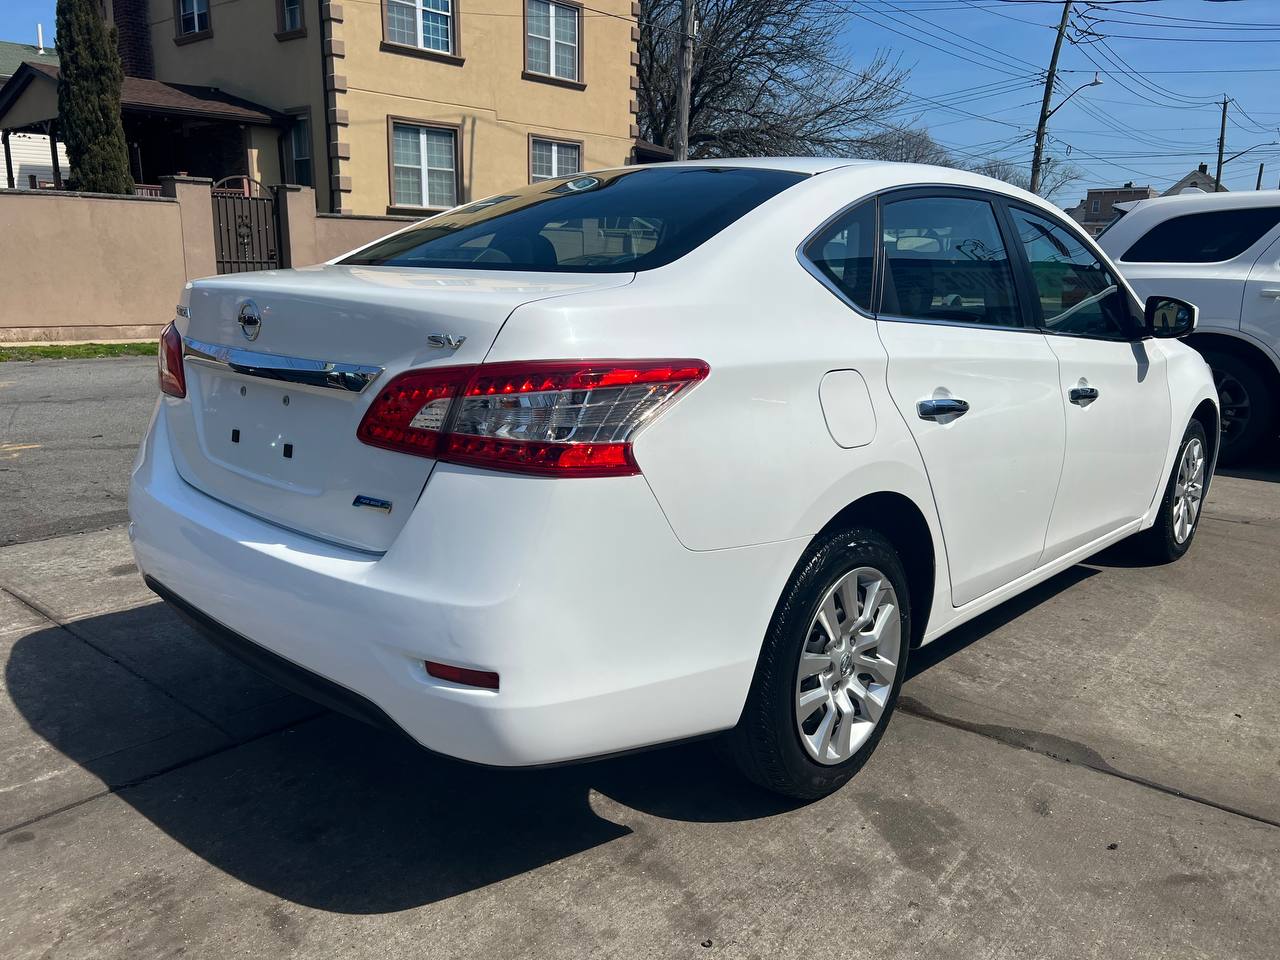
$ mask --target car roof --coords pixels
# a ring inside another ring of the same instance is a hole
[[[1280,206],[1280,190],[1270,190],[1208,193],[1198,191],[1145,199],[1134,202],[1128,206],[1130,212],[1141,211],[1148,215],[1169,216],[1217,210]]]
[[[835,171],[847,176],[872,178],[882,183],[903,186],[950,186],[978,188],[996,192],[1037,205],[1060,215],[1062,210],[1047,201],[1005,181],[958,168],[918,163],[831,157],[761,157],[757,158],[722,158],[662,163],[661,166],[753,168],[790,171],[812,175]]]
[[[731,167],[768,169],[810,174],[815,174],[840,167],[860,165],[865,166],[875,165],[875,161],[860,160],[848,158],[818,157],[752,157],[748,158],[721,158],[665,162],[661,166],[713,167],[722,168]]]

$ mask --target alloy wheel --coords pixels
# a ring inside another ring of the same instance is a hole
[[[901,620],[896,593],[886,574],[872,567],[860,567],[843,575],[828,591],[811,622],[801,652],[795,692],[795,719],[801,741],[810,758],[828,766],[848,760],[869,738],[886,711],[902,654]]]
[[[1173,494],[1174,498],[1172,519],[1174,536],[1177,543],[1182,544],[1188,540],[1194,529],[1202,503],[1205,471],[1205,448],[1197,437],[1187,443],[1180,460]]]

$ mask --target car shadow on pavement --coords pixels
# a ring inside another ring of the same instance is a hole
[[[200,702],[193,685],[234,685],[240,664],[222,656],[200,660],[205,679],[165,673],[158,689],[146,665],[200,652],[195,636],[157,604],[80,620],[72,626],[88,647],[59,627],[40,629],[15,642],[4,674],[9,696],[33,732],[108,785],[114,794],[170,837],[218,869],[291,902],[353,915],[394,912],[449,898],[521,874],[627,835],[631,829],[592,808],[617,809],[592,791],[629,808],[663,818],[703,822],[757,819],[783,813],[799,805],[749,785],[720,761],[707,741],[555,769],[506,771],[472,766],[430,754],[407,739],[303,704],[301,720],[290,717],[265,729],[250,730],[180,706]],[[96,637],[133,642],[127,657],[104,645],[114,659],[101,656]],[[83,798],[55,798],[41,809],[58,808]],[[260,707],[246,695],[246,713]]]
[[[723,762],[709,740],[570,766],[538,770],[502,770],[473,766],[431,754],[406,738],[293,700],[208,645],[161,603],[36,630],[13,644],[4,675],[10,699],[33,732],[112,789],[112,793],[177,842],[221,871],[288,901],[334,912],[364,914],[393,912],[439,901],[527,872],[630,834],[626,811],[686,822],[745,821],[785,814],[803,805],[756,788]],[[916,675],[1015,619],[1025,611],[1099,571],[1078,565],[914,653],[908,675]],[[41,810],[72,806],[83,796],[39,800]],[[25,786],[0,783],[13,792]]]

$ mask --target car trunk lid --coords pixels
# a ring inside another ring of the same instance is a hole
[[[218,500],[298,532],[372,552],[384,552],[394,540],[421,493],[434,461],[365,445],[356,438],[358,423],[380,388],[405,369],[481,363],[510,312],[523,303],[628,283],[632,274],[587,275],[326,265],[298,270],[254,273],[196,281],[189,290],[186,321],[177,321],[184,338],[187,398],[165,403],[175,462],[185,481]]]

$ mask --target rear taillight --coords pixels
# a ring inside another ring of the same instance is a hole
[[[366,443],[441,460],[503,470],[557,476],[619,476],[640,473],[631,451],[632,435],[686,387],[704,378],[710,369],[700,360],[662,360],[654,361],[549,361],[502,363],[410,371],[395,378],[380,392],[358,427],[358,437]]]
[[[172,320],[164,329],[159,340],[158,363],[159,384],[162,394],[180,398],[186,397],[185,378],[182,355],[182,338]]]
[[[452,402],[474,373],[475,366],[408,371],[394,378],[378,395],[362,419],[357,431],[358,439],[368,444],[429,457],[437,457],[441,451],[444,424]]]

